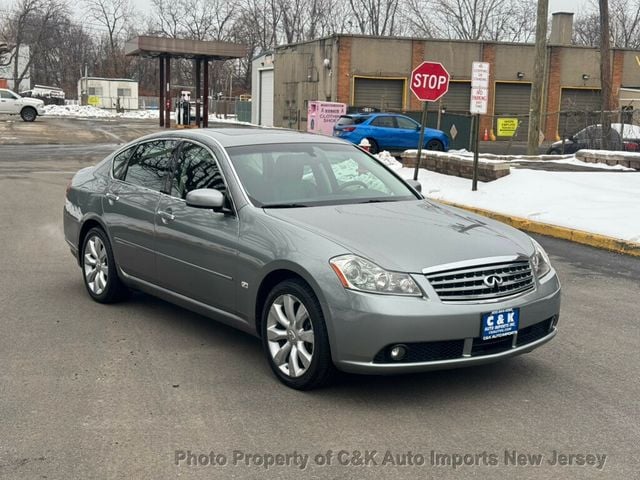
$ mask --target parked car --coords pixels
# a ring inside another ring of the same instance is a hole
[[[25,98],[8,89],[0,89],[0,114],[20,115],[23,120],[27,122],[33,122],[38,115],[44,115],[44,103],[42,100],[31,98]]]
[[[385,113],[374,113],[372,114],[356,114],[344,115],[340,117],[333,130],[334,136],[347,140],[355,144],[359,144],[365,138],[369,141],[371,153],[377,153],[383,150],[395,152],[418,148],[420,133],[420,124],[411,118],[399,114]],[[431,150],[447,151],[449,147],[449,138],[444,132],[435,129],[424,128],[424,148]]]
[[[375,158],[350,143],[329,137],[267,129],[207,129],[152,134],[122,147],[95,166],[81,169],[68,184],[63,216],[65,239],[78,263],[87,292],[96,302],[109,303],[125,298],[129,289],[141,290],[261,337],[266,358],[276,376],[289,387],[306,390],[328,382],[335,368],[356,373],[390,374],[483,364],[530,351],[555,337],[560,305],[560,284],[544,250],[530,236],[499,222],[425,199],[417,182],[403,179]]]
[[[563,141],[558,141],[553,143],[548,150],[547,154],[571,154],[576,152],[581,149],[602,149],[603,145],[602,141],[604,135],[602,130],[602,126],[599,124],[588,126]],[[631,151],[633,152],[640,151],[640,126],[628,124],[612,123],[609,138],[609,150]]]

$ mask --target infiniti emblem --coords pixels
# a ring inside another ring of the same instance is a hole
[[[487,287],[492,288],[496,288],[500,286],[503,282],[503,281],[502,277],[498,275],[493,274],[486,276],[483,280],[483,282]]]

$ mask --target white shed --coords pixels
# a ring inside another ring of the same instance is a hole
[[[91,77],[81,77],[78,82],[78,97],[82,102],[99,108],[111,109],[138,110],[138,82],[130,79]]]

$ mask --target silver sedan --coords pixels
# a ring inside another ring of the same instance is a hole
[[[327,383],[336,368],[349,372],[381,374],[411,372],[485,363],[530,351],[555,337],[560,306],[560,284],[544,250],[526,234],[498,222],[424,199],[417,182],[406,181],[358,147],[333,138],[278,130],[256,129],[221,129],[153,134],[124,146],[98,164],[77,173],[68,186],[64,209],[65,238],[80,267],[88,294],[98,302],[109,303],[124,299],[132,288],[146,292],[261,337],[267,361],[278,378],[291,388],[310,389]]]

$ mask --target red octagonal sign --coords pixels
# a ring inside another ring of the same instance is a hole
[[[438,100],[447,93],[449,86],[450,75],[441,63],[425,61],[412,71],[410,89],[419,100],[424,101],[433,102]]]

